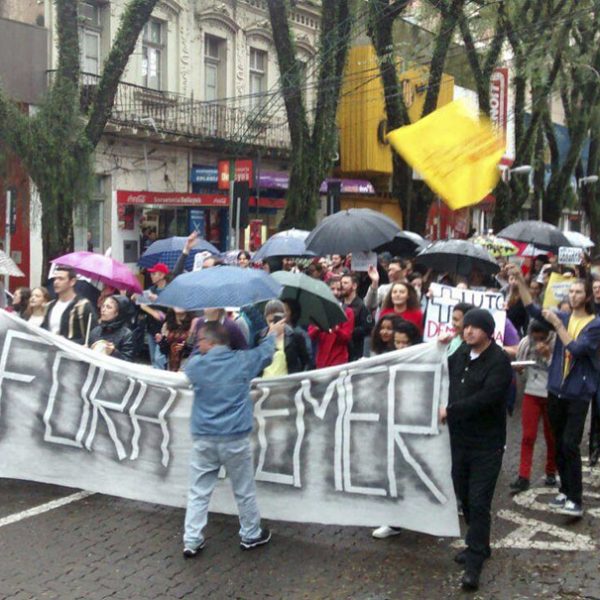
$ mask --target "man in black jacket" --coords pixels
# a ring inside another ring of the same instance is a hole
[[[86,344],[90,331],[98,324],[94,308],[88,300],[76,294],[75,289],[77,278],[75,271],[68,267],[58,266],[55,271],[53,285],[57,298],[49,303],[42,327],[79,344]]]
[[[366,307],[363,300],[357,295],[358,281],[358,276],[354,273],[349,273],[342,276],[340,280],[341,291],[343,299],[344,307],[352,309],[355,319],[355,323],[351,341],[348,346],[349,354],[349,361],[355,361],[364,356],[364,338],[370,335],[373,325],[372,317],[370,312]]]
[[[449,359],[450,382],[448,407],[440,410],[441,421],[447,420],[449,425],[452,457],[452,476],[456,494],[462,504],[465,520],[468,526],[466,537],[466,550],[458,554],[455,560],[466,567],[461,583],[465,590],[477,590],[483,562],[490,556],[491,505],[497,479],[500,471],[506,439],[506,400],[512,377],[512,371],[509,358],[493,340],[495,325],[492,315],[484,309],[472,309],[464,315],[463,336],[464,342]]]

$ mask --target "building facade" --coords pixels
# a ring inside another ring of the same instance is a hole
[[[26,113],[33,111],[45,92],[46,82],[48,36],[46,29],[31,22],[40,22],[37,2],[0,2],[1,13],[4,17],[0,18],[0,82],[4,94],[17,102],[20,110]],[[0,215],[0,237],[2,249],[8,253],[24,274],[24,277],[11,277],[9,283],[11,291],[22,285],[28,285],[31,279],[38,281],[41,273],[40,266],[41,242],[39,216],[36,191],[19,159],[8,152],[0,139]],[[5,217],[10,214],[8,227]]]
[[[271,184],[286,175],[290,141],[283,104],[279,92],[280,78],[266,4],[263,0],[160,0],[140,36],[120,84],[111,116],[95,155],[96,184],[94,198],[79,220],[75,238],[78,249],[88,248],[88,240],[95,251],[104,252],[110,247],[113,257],[134,265],[142,249],[142,230],[155,230],[158,236],[187,235],[193,228],[223,250],[230,248],[229,191],[218,174],[231,159],[238,167],[235,178],[250,180],[250,211],[263,233],[275,228],[285,206],[285,190]],[[85,0],[80,3],[80,42],[82,77],[82,108],[88,110],[128,0]],[[298,58],[304,68],[309,101],[317,69],[315,58],[320,30],[319,3],[299,0],[291,12],[290,21],[295,36]],[[52,1],[46,0],[46,20],[53,40],[57,29]],[[55,44],[50,42],[50,69],[55,68],[57,59]]]

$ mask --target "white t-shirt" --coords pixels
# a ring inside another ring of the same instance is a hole
[[[49,320],[49,330],[53,333],[60,334],[60,329],[62,316],[65,311],[71,300],[65,301],[61,301],[57,299],[51,310]]]
[[[44,320],[44,315],[33,315],[28,319],[28,323],[33,326],[41,327]]]

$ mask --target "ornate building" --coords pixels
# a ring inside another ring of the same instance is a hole
[[[289,146],[287,122],[279,92],[280,78],[266,3],[262,0],[161,0],[144,28],[120,84],[112,114],[96,153],[97,184],[95,201],[89,207],[75,238],[82,248],[89,236],[96,251],[104,251],[111,246],[113,257],[133,263],[137,260],[142,227],[155,228],[159,236],[184,235],[194,228],[223,249],[228,246],[229,224],[229,192],[218,187],[218,163],[233,158],[249,174],[254,216],[262,222],[263,230],[274,228],[286,201],[268,186],[285,172]],[[82,105],[85,109],[91,102],[127,0],[84,0],[80,3],[82,86]],[[303,63],[309,104],[311,85],[316,76],[315,58],[320,26],[319,2],[298,1],[290,14],[290,23],[295,36],[299,62]],[[56,30],[51,1],[46,0],[46,22],[54,38]],[[56,46],[51,42],[51,66],[56,64]]]

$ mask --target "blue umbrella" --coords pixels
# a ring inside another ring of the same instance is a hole
[[[209,308],[242,307],[278,297],[282,288],[280,284],[263,270],[243,268],[232,266],[219,266],[180,275],[164,288],[156,303],[162,306],[175,307],[190,311]]]
[[[306,231],[292,229],[284,232],[280,232],[269,238],[253,256],[253,262],[262,261],[268,258],[281,257],[314,257],[316,253],[306,250],[305,240],[310,232]]]
[[[147,268],[151,267],[160,262],[166,264],[171,269],[173,269],[186,243],[187,237],[179,236],[158,240],[151,244],[139,259],[138,264],[140,267]],[[204,239],[198,239],[185,262],[185,269],[190,270],[193,268],[195,254],[206,251],[216,255],[220,254],[218,249]]]

